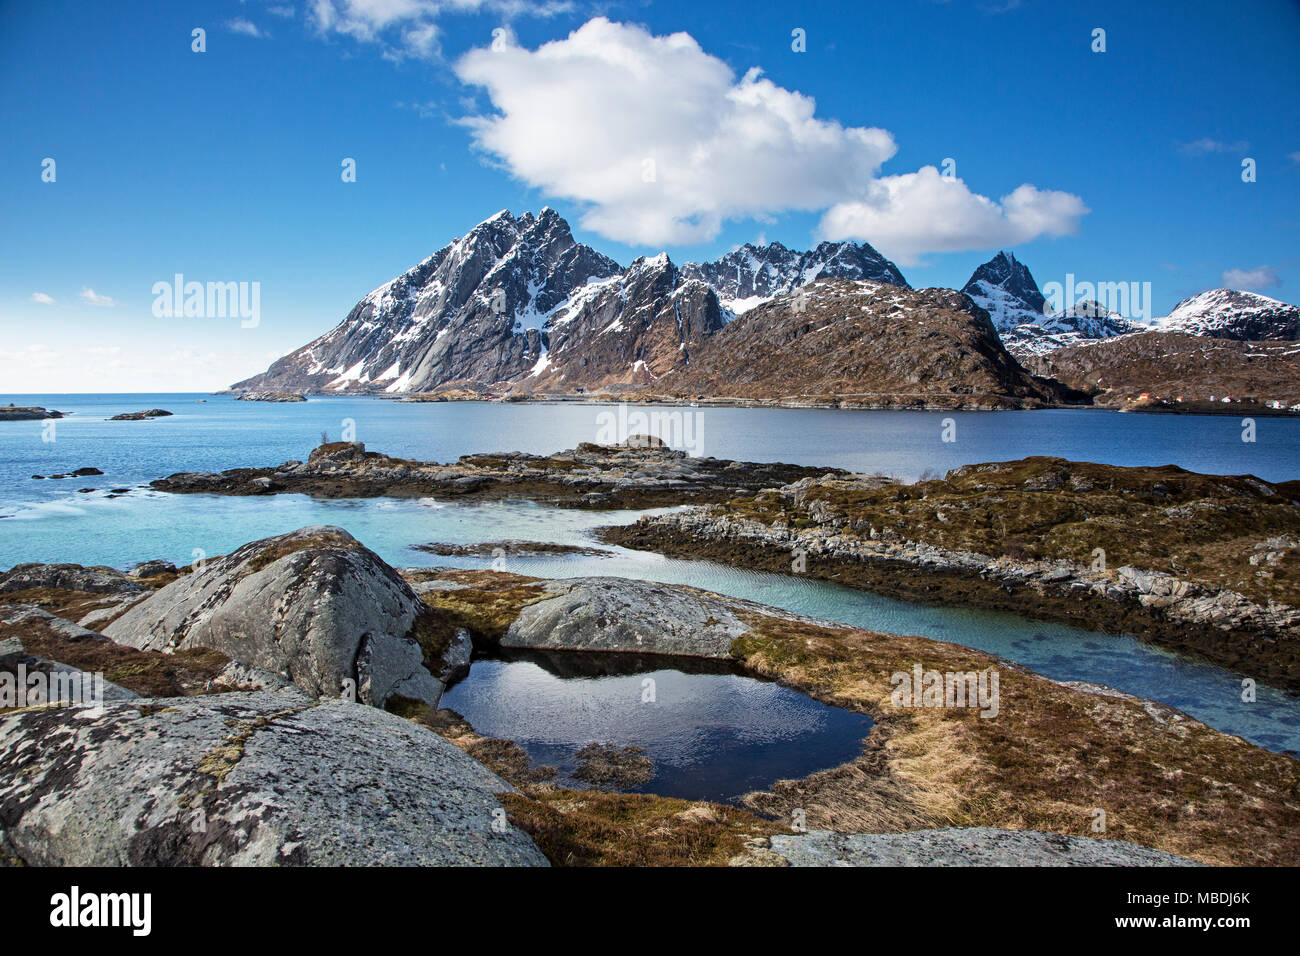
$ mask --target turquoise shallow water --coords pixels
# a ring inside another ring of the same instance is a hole
[[[587,543],[592,526],[633,521],[637,514],[569,511],[516,502],[469,505],[410,500],[315,501],[299,495],[254,498],[164,495],[139,487],[152,478],[179,470],[212,470],[305,457],[325,429],[338,439],[344,418],[354,419],[358,437],[375,449],[423,459],[448,460],[473,451],[515,449],[545,453],[597,438],[596,409],[581,406],[403,405],[369,399],[322,399],[294,405],[262,405],[211,396],[141,396],[4,396],[3,401],[42,404],[77,414],[56,424],[56,442],[42,443],[40,422],[0,423],[0,568],[22,561],[65,561],[126,567],[154,556],[182,562],[226,552],[250,540],[312,524],[340,524],[394,565],[488,566],[489,558],[442,558],[410,550],[415,543],[466,543],[513,539]],[[1240,676],[1124,637],[960,607],[925,607],[821,582],[615,549],[601,557],[554,556],[508,562],[508,569],[544,576],[619,575],[697,586],[859,626],[954,641],[1001,655],[1056,679],[1093,681],[1171,704],[1214,726],[1276,750],[1300,751],[1300,699],[1264,686],[1253,704],[1240,701]],[[704,453],[737,458],[831,464],[914,477],[924,470],[1040,452],[1123,463],[1174,463],[1211,472],[1252,472],[1277,481],[1300,473],[1297,421],[1260,419],[1258,446],[1243,445],[1233,419],[1129,415],[1101,412],[971,413],[957,416],[959,441],[947,445],[939,440],[941,413],[707,409],[703,422]],[[107,423],[110,414],[157,406],[179,413],[174,418],[150,422]],[[66,471],[85,465],[102,468],[104,477],[34,482],[29,475]],[[105,492],[122,486],[133,490],[114,499]]]

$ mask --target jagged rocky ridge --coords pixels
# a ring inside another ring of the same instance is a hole
[[[820,278],[832,278],[875,281],[910,288],[898,268],[869,245],[844,242],[822,242],[813,251],[801,252],[789,249],[778,241],[759,246],[748,243],[710,263],[687,262],[681,270],[684,278],[700,280],[715,290],[726,310],[738,315],[783,294],[792,292]]]

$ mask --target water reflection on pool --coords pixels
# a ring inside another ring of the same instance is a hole
[[[641,747],[654,764],[653,776],[646,783],[625,789],[687,799],[732,801],[745,792],[766,788],[779,779],[799,778],[846,762],[857,756],[872,724],[869,717],[824,704],[792,689],[737,674],[722,666],[619,655],[568,654],[475,660],[468,677],[447,690],[440,705],[463,714],[480,734],[516,740],[536,763],[557,767],[557,784],[586,786],[572,776],[578,768],[577,752],[590,742]]]

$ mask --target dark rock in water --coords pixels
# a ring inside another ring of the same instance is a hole
[[[435,621],[430,610],[392,568],[340,527],[315,526],[247,544],[162,588],[108,626],[104,633],[113,640],[148,651],[208,646],[238,660],[282,674],[313,696],[355,695],[356,700],[381,708],[393,698],[409,698],[435,706],[451,673],[461,666],[470,642],[469,635]]]
[[[0,406],[0,421],[14,421],[57,419],[65,417],[62,412],[35,406],[16,406],[12,404],[6,406]]]
[[[129,573],[129,577],[140,579],[165,574],[175,573],[178,568],[171,562],[158,559],[139,563]]]
[[[161,417],[165,417],[174,415],[169,411],[155,408],[136,412],[119,414],[111,417],[108,421],[127,421],[146,420]]]
[[[65,479],[73,477],[86,477],[104,475],[103,471],[97,468],[91,467],[83,467],[71,472],[51,475],[48,478],[52,480],[59,479]],[[48,476],[38,475],[31,475],[32,479],[42,480]]]
[[[12,861],[46,866],[238,865],[546,865],[546,860],[520,828],[495,826],[505,815],[494,794],[512,792],[511,786],[438,735],[394,715],[347,701],[316,702],[295,691],[242,693],[111,703],[98,712],[55,708],[0,714],[0,762],[7,770],[0,784],[0,852]]]

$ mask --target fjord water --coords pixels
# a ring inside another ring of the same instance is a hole
[[[461,713],[480,734],[514,740],[536,763],[557,768],[556,783],[575,785],[576,752],[589,743],[640,747],[653,763],[653,776],[643,784],[622,789],[693,800],[729,801],[749,791],[765,789],[779,779],[798,779],[816,771],[843,764],[857,756],[872,724],[868,717],[824,704],[782,685],[733,674],[684,672],[670,667],[593,676],[571,674],[542,660],[476,660],[465,679],[447,690],[440,705]]]
[[[524,502],[460,504],[422,500],[314,500],[298,495],[251,498],[164,495],[141,487],[154,478],[177,471],[211,471],[305,458],[324,433],[338,440],[349,419],[369,448],[405,457],[445,461],[472,452],[511,450],[547,453],[599,438],[600,405],[408,404],[365,398],[327,398],[292,404],[242,403],[225,396],[170,395],[4,396],[0,401],[41,405],[74,414],[55,424],[54,442],[43,442],[41,422],[0,422],[0,569],[22,561],[62,561],[125,567],[156,556],[180,563],[229,551],[250,540],[312,524],[339,524],[394,565],[486,566],[488,558],[441,558],[410,549],[427,542],[474,543],[513,539],[590,544],[590,528],[635,520],[636,513],[561,510]],[[1252,473],[1271,481],[1300,477],[1300,420],[1260,418],[1255,444],[1241,442],[1240,420],[1229,417],[1138,415],[1089,410],[977,413],[688,408],[671,410],[698,416],[701,454],[745,460],[780,460],[894,474],[905,479],[963,464],[1041,454],[1127,465],[1171,463],[1210,473]],[[953,641],[1006,657],[1057,680],[1087,680],[1168,703],[1215,727],[1276,750],[1300,751],[1300,698],[1263,687],[1254,703],[1242,702],[1241,676],[1123,637],[1041,622],[1014,614],[911,604],[832,584],[612,548],[606,556],[554,556],[508,562],[507,569],[541,576],[616,575],[692,585],[858,626]],[[142,422],[107,422],[112,414],[155,407],[172,410],[174,417]],[[68,472],[82,466],[99,467],[104,476],[40,481],[30,475]],[[956,442],[942,442],[943,418],[956,421]]]

